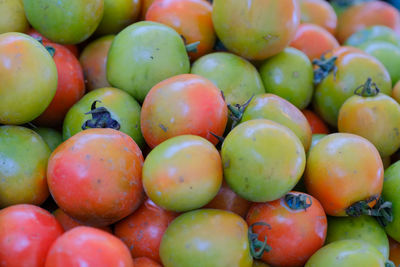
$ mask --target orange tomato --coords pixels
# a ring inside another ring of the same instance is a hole
[[[400,102],[400,81],[398,81],[393,88],[392,93],[392,98],[394,98],[399,104]]]
[[[331,5],[327,2],[323,0],[299,0],[300,4],[301,14],[301,23],[310,23],[318,25],[324,28],[332,34],[335,34],[336,29],[337,25],[337,16],[334,10]]]
[[[320,117],[310,110],[302,110],[302,112],[306,118],[311,128],[312,132],[312,134],[327,134],[329,133],[329,129],[328,128],[324,122]]]
[[[390,260],[396,265],[394,266],[399,266],[400,264],[400,243],[399,243],[391,238],[389,236],[389,247],[390,245],[389,260]]]

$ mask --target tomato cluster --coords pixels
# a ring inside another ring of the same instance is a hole
[[[261,267],[265,266],[300,267],[384,267],[400,263],[400,13],[394,1],[360,0],[0,0],[0,266],[9,267],[104,267]]]

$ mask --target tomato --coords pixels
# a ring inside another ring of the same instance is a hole
[[[133,261],[134,265],[132,266],[137,267],[162,267],[161,265],[154,261],[148,258],[144,257],[139,257],[141,258],[135,258]]]
[[[56,203],[61,209],[81,223],[97,226],[103,226],[111,224],[127,216],[138,208],[143,198],[143,191],[141,177],[143,158],[141,151],[134,141],[128,135],[113,129],[88,129],[73,136],[56,148],[53,152],[49,160],[47,174],[49,189]]]
[[[337,126],[339,110],[343,103],[354,94],[354,90],[365,82],[369,77],[375,82],[382,93],[389,95],[391,94],[391,82],[390,75],[382,64],[376,59],[355,48],[340,47],[326,56],[326,60],[320,61],[317,65],[328,68],[328,72],[322,71],[321,67],[317,66],[315,82],[317,83],[313,100],[314,110],[329,124],[333,126]]]
[[[289,128],[289,129],[293,131],[303,144],[305,151],[309,149],[312,134],[310,126],[302,113],[293,105],[281,97],[271,94],[261,94],[254,97],[243,113],[242,122],[243,122],[255,119],[267,119],[278,123]]]
[[[312,139],[309,151],[308,150],[308,154],[312,148],[318,143],[319,143],[320,140],[326,136],[328,135],[326,134],[313,134],[312,137]]]
[[[26,16],[31,25],[42,34],[54,42],[64,44],[76,44],[88,39],[98,26],[102,18],[104,9],[104,0],[60,0],[56,1],[50,0],[23,0]]]
[[[48,128],[41,127],[37,128],[34,128],[34,131],[39,134],[46,143],[52,152],[59,144],[61,144],[63,140],[62,137],[61,133],[51,128]]]
[[[338,22],[337,33],[337,37],[340,43],[344,43],[348,37],[349,37],[354,33],[367,27],[375,25],[383,25],[393,29],[398,35],[400,32],[400,15],[398,11],[392,6],[387,3],[380,1],[372,1],[353,6],[348,9],[339,16]]]
[[[265,90],[260,75],[255,67],[251,63],[244,59],[231,53],[221,52],[213,53],[204,56],[195,61],[192,66],[191,73],[199,75],[213,82],[224,94],[226,103],[233,105],[242,104],[249,100],[254,95],[265,93]]]
[[[328,227],[326,243],[327,244],[341,240],[347,240],[349,239],[362,241],[374,246],[375,248],[379,250],[386,259],[389,257],[389,243],[388,238],[383,228],[379,224],[376,219],[369,216],[364,215],[359,217],[328,217],[328,223],[329,227]]]
[[[345,44],[351,46],[359,46],[367,42],[372,41],[383,41],[391,43],[397,46],[400,46],[400,38],[391,28],[381,25],[375,25],[363,29],[358,31],[353,34],[346,40]]]
[[[346,100],[339,111],[338,126],[339,132],[344,132],[356,134],[369,140],[378,150],[382,157],[386,157],[391,155],[397,151],[400,147],[400,132],[399,128],[400,124],[400,105],[391,97],[377,92],[376,89],[371,87],[371,80],[368,80],[366,84],[361,87],[362,91],[356,92],[361,95],[355,95]]]
[[[393,88],[392,93],[392,95],[391,95],[393,99],[395,99],[399,104],[400,102],[400,81],[398,81]]]
[[[254,261],[252,267],[269,267],[269,265],[266,265],[268,264],[261,262],[263,261]]]
[[[337,17],[335,12],[331,5],[325,1],[321,0],[300,0],[301,18],[301,23],[310,23],[318,25],[324,28],[332,34],[334,34],[336,30],[337,24]]]
[[[27,35],[19,33],[5,33],[0,35],[0,78],[1,82],[0,87],[0,123],[5,124],[21,124],[29,122],[39,116],[46,108],[50,103],[56,92],[57,86],[57,71],[56,66],[51,56],[45,48],[38,42],[31,37]]]
[[[275,94],[287,100],[300,109],[302,109],[308,106],[311,100],[314,89],[313,80],[313,68],[311,62],[304,53],[296,49],[288,47],[278,54],[263,62],[260,68],[261,77],[267,92],[270,93]]]
[[[288,128],[270,120],[262,119],[255,119],[240,124],[229,133],[222,145],[221,153],[224,171],[224,177],[229,186],[240,196],[250,201],[257,202],[271,201],[280,198],[294,187],[303,173],[305,166],[305,154],[303,145],[297,136]]]
[[[84,225],[78,222],[63,211],[59,208],[53,212],[53,214],[57,220],[61,225],[65,232],[79,226],[84,226]],[[112,231],[110,227],[109,226],[105,226],[103,227],[99,227],[99,229],[100,229],[107,232],[112,233]]]
[[[228,185],[224,180],[220,189],[219,193],[203,208],[217,209],[230,211],[235,213],[241,216],[241,217],[245,217],[250,207],[251,203],[245,199],[236,194]]]
[[[91,120],[94,114],[86,114],[92,110],[94,101],[101,101],[95,104],[96,108],[105,107],[111,116],[111,119],[116,121],[120,126],[119,130],[127,134],[142,148],[144,144],[144,140],[140,130],[140,115],[141,109],[136,100],[127,93],[118,89],[109,87],[107,88],[100,88],[88,93],[70,109],[65,117],[63,125],[63,138],[66,140],[77,133],[81,131],[84,123]]]
[[[35,267],[40,267],[44,266],[46,256],[49,249],[53,242],[63,233],[63,229],[54,217],[47,211],[37,206],[25,204],[21,204],[8,207],[0,211],[0,252],[1,266],[14,267],[26,266]]]
[[[297,0],[257,0],[253,1],[233,0],[213,0],[213,21],[216,32],[223,44],[227,47],[229,51],[249,59],[262,60],[272,56],[282,51],[294,37],[300,20],[300,9]]]
[[[133,267],[133,260],[131,257],[128,249],[120,239],[104,231],[95,228],[83,226],[80,226],[66,232],[54,242],[49,251],[46,260],[45,267],[55,267],[68,266],[72,267],[89,266],[103,267],[114,266]]]
[[[80,56],[79,60],[82,66],[85,78],[86,86],[89,91],[99,88],[110,87],[109,83],[106,76],[106,71],[107,57],[111,44],[115,37],[114,35],[107,35],[96,40],[90,43],[85,47]]]
[[[313,197],[304,193],[295,192],[291,192],[283,197],[272,202],[264,203],[254,203],[250,209],[246,220],[249,226],[261,222],[268,225],[255,225],[253,229],[254,233],[258,235],[258,240],[263,241],[267,238],[267,244],[271,247],[270,251],[262,253],[262,260],[267,263],[274,266],[303,266],[309,257],[315,252],[323,246],[325,240],[327,228],[327,219],[324,211],[320,203]]]
[[[386,259],[377,249],[368,243],[356,240],[340,240],[327,245],[315,253],[308,261],[305,266],[306,267],[320,266],[329,267],[334,267],[339,266],[344,267],[367,266],[382,267],[386,266],[385,263]]]
[[[0,34],[10,32],[25,32],[29,27],[25,14],[23,5],[22,0],[5,0],[0,2]]]
[[[201,209],[185,213],[174,220],[167,229],[162,239],[160,250],[160,254],[164,267],[183,266],[195,266],[210,267],[221,266],[252,267],[253,258],[250,253],[247,233],[248,229],[246,222],[239,216],[233,213],[221,210],[205,209]]]
[[[399,266],[400,264],[400,244],[396,241],[389,237],[389,244],[390,248],[389,259],[390,260],[396,265],[394,266]]]
[[[115,34],[117,33],[129,25],[137,21],[138,19],[141,8],[141,0],[104,0],[104,13],[101,21],[94,34],[100,35]]]
[[[145,18],[145,14],[146,16],[147,11],[152,4],[155,0],[142,0],[141,7],[141,20],[144,20]]]
[[[308,192],[320,201],[328,215],[335,216],[345,216],[348,208],[358,201],[366,200],[374,196],[379,196],[381,192],[383,184],[383,166],[382,161],[378,152],[371,142],[365,139],[356,135],[345,133],[335,133],[327,136],[320,140],[310,151],[307,161],[305,176],[305,183]]]
[[[151,89],[142,106],[141,121],[141,129],[147,144],[152,148],[164,141],[175,136],[189,134],[198,135],[208,140],[214,144],[218,144],[218,140],[211,133],[220,136],[223,134],[227,123],[228,111],[224,100],[218,88],[210,81],[200,76],[192,74],[174,76],[159,83]]]
[[[179,74],[189,73],[190,69],[190,63],[183,40],[177,32],[170,27],[154,22],[139,22],[127,27],[116,36],[112,44],[108,55],[107,66],[107,78],[111,85],[124,90],[128,92],[140,102],[142,102],[151,88],[160,82],[166,79]]]
[[[328,128],[322,119],[316,114],[313,111],[309,110],[302,110],[303,115],[305,116],[311,128],[313,134],[327,134],[329,133],[329,129]]]
[[[386,170],[391,164],[391,157],[389,156],[387,157],[383,157],[382,160],[384,167]]]
[[[121,239],[129,248],[133,258],[140,257],[146,257],[157,262],[161,263],[161,259],[159,255],[159,248],[162,237],[169,224],[176,218],[178,214],[160,208],[149,199],[147,199],[137,211],[115,224],[114,231],[115,235]]]
[[[46,47],[55,49],[55,53],[53,57],[57,68],[58,78],[58,84],[56,93],[50,104],[46,109],[39,117],[34,120],[39,125],[56,127],[61,125],[67,112],[85,93],[85,87],[83,74],[81,66],[76,57],[66,48],[59,44],[43,42]]]
[[[39,135],[30,129],[19,126],[0,126],[0,208],[16,204],[25,203],[39,205],[43,203],[49,195],[46,179],[46,173],[47,161],[51,152],[48,146]]]
[[[310,60],[318,59],[324,54],[329,51],[335,48],[339,47],[339,44],[333,35],[323,28],[317,25],[306,23],[302,23],[299,27],[293,40],[291,41],[290,46],[300,50],[308,56]]]

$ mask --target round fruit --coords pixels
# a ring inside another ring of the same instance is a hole
[[[329,129],[328,128],[322,119],[312,111],[310,110],[302,110],[303,115],[305,116],[311,128],[312,134],[327,134],[329,133]]]
[[[319,143],[320,140],[326,136],[328,135],[326,134],[313,134],[312,137],[312,139],[310,147],[308,153],[309,153],[312,148],[318,143]]]
[[[400,181],[400,161],[397,161],[385,170],[385,178],[383,187],[382,196],[384,200],[392,203],[393,221],[387,225],[385,229],[387,233],[390,237],[394,239],[398,242],[400,242],[400,233],[399,229],[400,225],[400,199],[399,195]]]
[[[34,128],[34,131],[39,134],[49,147],[52,152],[58,145],[62,143],[63,139],[62,138],[62,134],[55,130],[51,128],[46,128],[41,127],[37,128]]]
[[[23,5],[22,0],[4,0],[0,2],[0,34],[10,32],[24,32],[28,29],[29,25],[27,20],[25,16],[24,6]]]
[[[353,34],[346,40],[345,45],[353,46],[357,47],[367,42],[372,41],[381,41],[388,42],[400,47],[400,38],[391,28],[381,25],[373,25],[375,26],[368,27],[358,31]]]
[[[391,261],[396,265],[394,266],[399,266],[400,264],[400,244],[396,241],[389,237],[389,244],[390,248],[389,259]]]
[[[79,226],[84,226],[84,225],[78,222],[63,211],[59,208],[53,212],[53,214],[57,220],[61,225],[63,227],[64,231],[67,231]],[[105,227],[98,227],[98,229],[111,233],[112,233],[111,227],[107,226],[103,226]]]
[[[141,258],[135,258],[133,259],[134,267],[162,267],[161,265],[154,261],[148,258],[144,257],[139,257]]]
[[[393,99],[395,99],[399,104],[400,102],[400,81],[398,81],[393,88],[392,93],[392,95],[391,95]]]
[[[334,34],[336,30],[337,24],[337,17],[335,12],[331,5],[327,2],[323,0],[300,0],[301,18],[301,23],[310,23],[315,24],[324,28],[332,34]]]

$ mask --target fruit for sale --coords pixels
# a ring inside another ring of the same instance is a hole
[[[0,2],[0,34],[10,32],[25,32],[29,27],[28,21],[25,16],[24,8],[22,0],[4,0]]]
[[[337,24],[337,16],[334,10],[331,5],[327,2],[322,0],[300,0],[301,18],[301,23],[310,23],[318,25],[324,28],[332,34],[334,34],[336,30]]]
[[[367,42],[374,41],[381,41],[388,42],[400,47],[400,38],[391,28],[381,25],[375,25],[363,29],[358,31],[353,34],[346,40],[345,45],[354,46],[359,46]]]
[[[162,267],[161,265],[154,261],[148,258],[144,257],[139,257],[141,258],[135,258],[133,259],[134,267]]]
[[[320,140],[326,136],[328,135],[326,134],[313,134],[312,137],[312,139],[310,147],[308,151],[307,157],[309,153],[314,146],[318,143],[319,143]]]
[[[49,128],[40,127],[38,128],[34,128],[34,131],[39,134],[49,147],[52,152],[58,145],[62,143],[63,139],[62,138],[62,134],[56,130]]]
[[[391,261],[396,265],[394,266],[399,266],[400,262],[400,244],[396,241],[389,237],[389,244],[390,248],[389,259]]]
[[[322,119],[312,111],[310,110],[302,110],[303,115],[305,116],[311,128],[312,134],[327,134],[329,133],[329,129],[328,128]]]

